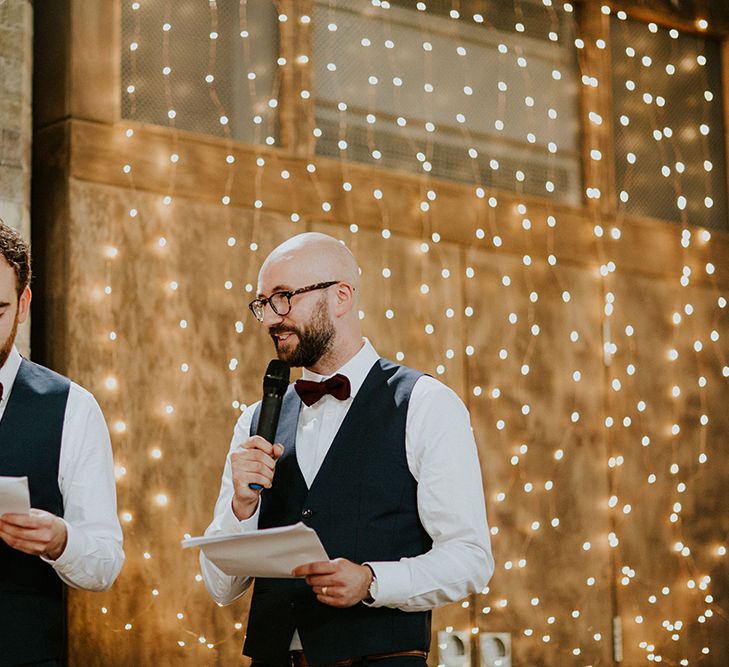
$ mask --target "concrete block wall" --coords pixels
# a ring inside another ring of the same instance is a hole
[[[0,0],[0,217],[8,224],[20,230],[26,238],[30,238],[30,191],[32,123],[32,52],[33,8],[31,0]],[[22,353],[28,354],[30,329],[27,323],[19,332],[18,343]]]

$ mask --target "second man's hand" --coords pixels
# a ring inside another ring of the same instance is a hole
[[[333,560],[310,563],[299,566],[291,572],[296,577],[304,576],[307,584],[311,587],[320,602],[331,606],[343,608],[353,606],[368,597],[368,591],[373,578],[371,569],[364,565],[360,565],[343,558]]]
[[[259,500],[260,492],[250,488],[249,484],[257,484],[264,488],[271,488],[276,462],[283,453],[284,449],[281,444],[272,444],[259,436],[253,436],[237,447],[239,448],[230,455],[233,489],[232,509],[236,517],[240,520],[248,519],[255,513]]]
[[[11,547],[28,554],[42,556],[51,560],[57,560],[64,552],[67,542],[67,530],[66,525],[62,519],[55,515],[43,510],[32,508],[29,514],[5,514],[0,517],[0,538]]]

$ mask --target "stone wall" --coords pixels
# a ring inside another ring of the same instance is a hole
[[[30,187],[32,120],[31,110],[32,74],[32,38],[33,16],[32,3],[28,0],[0,0],[0,217],[8,224],[20,230],[26,238],[30,238]],[[28,353],[30,327],[26,324],[20,329],[18,341],[21,351]]]

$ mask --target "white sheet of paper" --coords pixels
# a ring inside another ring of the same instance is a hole
[[[7,513],[29,514],[30,509],[30,497],[27,477],[12,477],[0,476],[0,515]]]
[[[294,578],[290,572],[297,566],[312,562],[330,560],[315,531],[301,522],[294,525],[260,530],[248,533],[188,538],[182,541],[183,548],[200,547],[208,559],[228,575],[256,577],[283,578]]]

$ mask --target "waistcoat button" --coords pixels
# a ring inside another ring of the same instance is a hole
[[[308,518],[312,517],[314,513],[312,509],[308,508],[306,508],[302,510],[301,514],[303,518]]]

